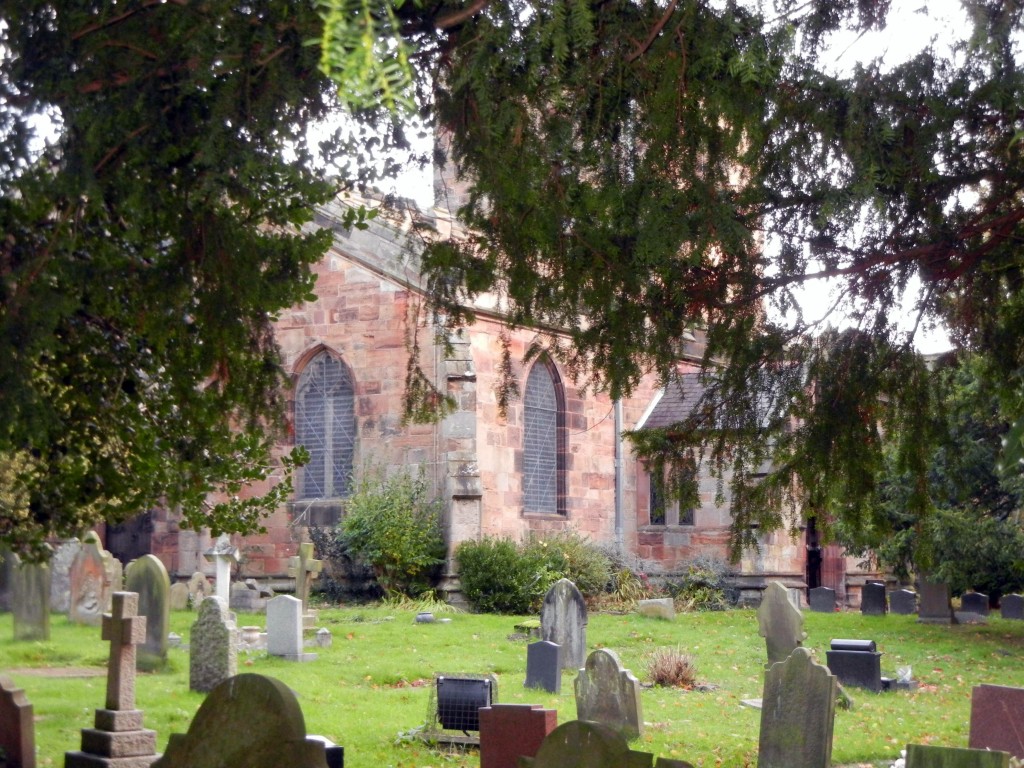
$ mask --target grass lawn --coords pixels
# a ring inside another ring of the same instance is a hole
[[[478,765],[477,752],[437,749],[399,736],[425,722],[430,687],[435,673],[493,673],[498,679],[499,703],[534,703],[557,709],[560,723],[574,718],[573,674],[564,673],[560,696],[524,688],[526,641],[510,639],[517,617],[450,613],[451,623],[416,624],[413,613],[365,606],[320,610],[320,624],[333,632],[333,647],[319,650],[317,662],[292,664],[257,653],[239,655],[239,670],[276,677],[297,691],[309,732],[324,735],[345,747],[348,768],[416,768]],[[967,746],[971,689],[980,682],[1024,687],[1024,624],[991,617],[987,625],[929,626],[907,616],[865,617],[857,613],[815,614],[805,613],[806,644],[823,664],[831,638],[874,639],[883,653],[882,674],[894,677],[898,666],[910,665],[920,685],[918,691],[877,694],[850,688],[855,708],[836,712],[833,754],[834,765],[889,765],[907,742]],[[760,712],[741,706],[739,700],[761,696],[765,647],[752,609],[681,615],[673,623],[634,615],[590,614],[588,648],[611,647],[642,682],[647,682],[647,656],[658,648],[677,648],[695,656],[699,680],[714,687],[704,692],[645,688],[642,702],[647,731],[634,748],[689,761],[696,766],[755,766]],[[58,676],[57,669],[104,667],[109,649],[97,628],[71,625],[64,616],[52,616],[52,639],[45,643],[14,643],[11,615],[0,614],[0,671],[11,676],[34,706],[39,766],[63,766],[63,752],[79,749],[80,729],[92,726],[93,710],[104,705],[105,677]],[[185,732],[204,695],[188,691],[188,650],[172,649],[167,670],[138,676],[137,706],[145,712],[145,726],[156,731],[161,752],[171,732]],[[172,628],[187,644],[194,613],[172,613]],[[264,625],[264,616],[240,614],[239,625]]]

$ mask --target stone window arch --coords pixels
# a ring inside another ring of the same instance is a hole
[[[523,399],[524,409],[522,483],[524,512],[538,514],[565,515],[566,475],[565,397],[562,384],[555,367],[549,359],[543,358],[533,365],[527,378]]]
[[[299,474],[296,490],[296,500],[320,500],[343,498],[349,496],[356,438],[355,400],[352,376],[343,361],[329,350],[324,349],[314,355],[301,370],[296,387],[294,403],[295,444],[304,446],[311,456]]]

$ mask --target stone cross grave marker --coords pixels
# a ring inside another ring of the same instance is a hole
[[[1004,751],[1019,759],[1024,759],[1024,688],[986,684],[972,688],[969,740],[968,747],[975,749],[988,749]]]
[[[825,667],[814,662],[808,649],[800,647],[794,650],[786,660],[772,665],[766,672],[762,703],[758,758],[758,768],[829,768],[830,762],[838,682]]]
[[[12,554],[12,604],[14,640],[48,640],[50,636],[50,570],[47,563],[22,563],[17,555]]]
[[[804,620],[801,611],[790,602],[788,590],[779,582],[772,582],[766,588],[757,612],[760,634],[765,638],[769,665],[785,660],[802,642],[806,637],[803,627]]]
[[[230,600],[231,568],[233,564],[239,561],[239,553],[237,548],[232,545],[228,534],[222,534],[213,547],[204,554],[206,560],[214,563],[215,569],[215,594],[229,604]]]
[[[586,656],[586,628],[588,620],[587,608],[583,597],[576,585],[570,580],[564,578],[557,581],[548,591],[544,598],[541,611],[541,639],[561,645],[562,651],[562,669],[578,669],[583,666]]]
[[[543,741],[557,726],[557,711],[527,704],[493,704],[479,709],[480,743],[480,768],[517,768],[519,756],[534,757]]]
[[[142,727],[144,714],[135,707],[136,649],[146,639],[146,617],[138,615],[138,594],[118,591],[111,596],[111,612],[102,616],[102,639],[110,642],[106,689],[105,708],[95,710],[95,728],[82,729],[81,751],[65,753],[65,768],[94,768],[101,765],[110,768],[145,768],[159,757],[155,752],[156,732]]]
[[[895,615],[912,615],[918,612],[918,598],[917,593],[912,590],[904,589],[889,592],[889,604],[891,612]]]
[[[70,585],[68,616],[73,623],[93,625],[97,626],[101,624],[104,612],[107,608],[111,588],[108,571],[99,537],[93,530],[84,536],[78,551],[71,564],[69,573]]]
[[[6,760],[5,768],[35,768],[34,723],[32,706],[27,700],[22,689],[16,687],[10,678],[0,675],[0,752]]]
[[[1009,768],[1009,754],[1004,752],[945,747],[930,745],[907,744],[905,768]]]
[[[885,615],[887,612],[887,597],[884,583],[877,582],[867,582],[862,586],[861,593],[861,611],[862,615]]]
[[[166,569],[161,560],[154,555],[147,554],[131,562],[126,571],[126,590],[138,594],[138,613],[146,618],[146,638],[138,649],[136,661],[138,670],[151,671],[162,668],[167,662],[168,638],[170,619],[170,602],[169,598],[170,582]]]
[[[610,649],[598,649],[591,653],[575,681],[575,696],[578,719],[602,723],[620,733],[628,740],[639,738],[643,733],[643,719],[639,681],[628,669],[624,669],[617,655]]]
[[[922,623],[943,624],[954,624],[956,621],[951,603],[950,589],[948,584],[930,581],[922,578],[920,585],[918,616],[918,621]]]
[[[324,741],[307,737],[304,717],[295,695],[288,687],[276,679],[256,674],[241,674],[224,681],[210,692],[193,719],[186,734],[171,734],[164,755],[153,768],[222,768],[226,766],[244,766],[248,768],[328,768]]]
[[[816,587],[809,590],[809,594],[808,599],[809,607],[812,612],[822,612],[831,613],[835,611],[836,603],[836,594],[834,589],[827,587]]]
[[[527,645],[527,659],[525,687],[530,688],[539,688],[550,693],[560,693],[562,668],[561,659],[561,648],[558,644],[547,641],[538,641]]]
[[[237,674],[237,656],[239,641],[239,632],[231,618],[228,608],[218,596],[211,596],[204,599],[199,608],[197,621],[192,625],[190,636],[190,689],[199,692],[209,692],[224,680]]]
[[[309,611],[309,596],[312,582],[322,571],[322,561],[314,559],[314,544],[306,542],[299,545],[298,555],[289,558],[288,569],[288,575],[296,579],[295,597],[301,600],[304,613]]]
[[[1000,604],[1001,617],[1005,619],[1018,620],[1024,620],[1024,596],[1017,594],[1011,594],[1002,596]]]

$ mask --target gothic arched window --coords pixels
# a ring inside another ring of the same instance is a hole
[[[524,511],[532,513],[565,514],[565,478],[566,470],[564,426],[565,422],[564,403],[561,385],[553,365],[548,360],[540,360],[533,366],[527,379],[524,397],[524,421],[522,478]]]
[[[295,400],[295,443],[306,447],[311,459],[302,469],[298,484],[296,499],[311,500],[339,498],[349,495],[356,433],[354,391],[351,375],[341,360],[325,350],[316,355],[302,370],[297,384]]]

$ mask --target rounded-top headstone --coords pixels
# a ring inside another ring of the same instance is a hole
[[[574,720],[558,726],[544,739],[534,759],[534,768],[619,768],[629,763],[629,747],[624,737],[609,727],[593,722]]]

